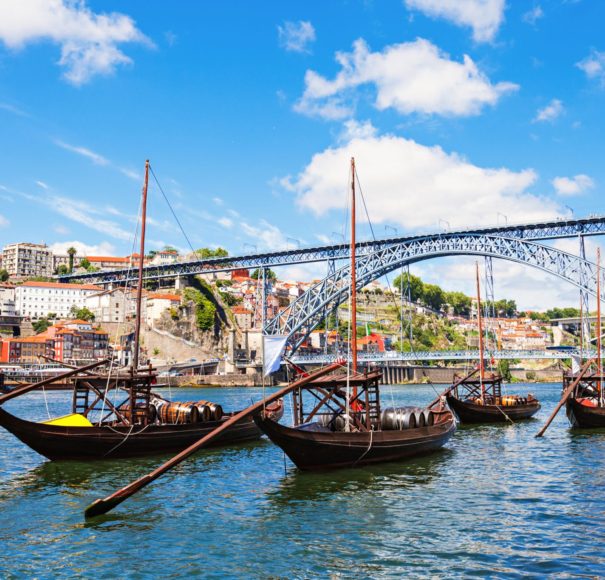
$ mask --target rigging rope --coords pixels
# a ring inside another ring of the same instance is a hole
[[[155,173],[151,165],[149,167],[152,175],[170,210],[181,231],[189,246],[192,252],[195,253],[193,246],[189,238],[185,232],[183,227],[174,210],[155,174]]]

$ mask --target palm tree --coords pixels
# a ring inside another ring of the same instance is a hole
[[[69,256],[69,273],[73,273],[74,260],[74,256],[75,256],[77,252],[76,248],[72,247],[71,247],[67,249],[67,253]]]

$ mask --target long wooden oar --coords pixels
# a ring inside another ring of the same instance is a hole
[[[36,389],[60,380],[66,378],[73,376],[110,362],[110,359],[104,359],[89,365],[72,370],[66,372],[47,379],[20,387],[6,394],[0,396],[0,405],[13,398],[17,397],[35,389]]]
[[[342,366],[342,363],[334,363],[294,382],[273,394],[238,413],[226,421],[220,426],[151,472],[103,499],[98,499],[86,508],[84,517],[88,518],[104,514],[112,509],[165,473],[208,444],[227,429],[242,419],[258,412],[266,405],[281,398],[290,392]]]
[[[454,382],[451,386],[447,388],[436,398],[426,407],[431,408],[440,401],[442,397],[448,394],[458,386],[462,383],[467,380],[471,377],[480,369],[476,368],[465,376],[461,378]]]
[[[536,435],[537,438],[542,437],[545,432],[569,397],[572,393],[580,381],[584,376],[594,361],[589,359],[581,369],[578,375],[564,392],[560,401],[540,431]]]

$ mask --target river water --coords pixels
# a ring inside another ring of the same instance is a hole
[[[514,425],[461,427],[444,450],[429,457],[375,467],[316,474],[300,473],[268,440],[201,452],[102,518],[85,523],[83,509],[96,498],[103,497],[158,465],[163,457],[90,463],[48,462],[0,428],[0,577],[177,578],[188,576],[210,578],[374,578],[483,576],[498,577],[605,577],[605,432],[572,432],[562,411],[542,440],[533,437],[558,400],[561,385],[512,385],[510,392],[533,392],[544,404],[536,419]],[[51,414],[64,413],[69,394],[61,392],[31,394],[7,403],[8,409],[26,418],[45,419],[47,403]],[[223,404],[226,409],[241,408],[262,395],[261,389],[179,389],[174,400],[210,399]],[[427,403],[435,394],[430,385],[384,387],[382,405]],[[291,420],[288,407],[283,421]]]

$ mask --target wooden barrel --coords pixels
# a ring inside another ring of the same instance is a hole
[[[221,420],[224,414],[222,406],[218,404],[208,401],[198,401],[194,404],[198,405],[196,406],[205,405],[209,407],[211,415],[211,420],[217,421]]]
[[[192,403],[184,403],[172,402],[160,406],[157,410],[160,422],[166,424],[175,424],[194,423],[198,422],[199,415],[197,406]]]
[[[199,420],[201,422],[207,422],[211,420],[213,415],[209,405],[196,403],[196,406],[198,410]]]

